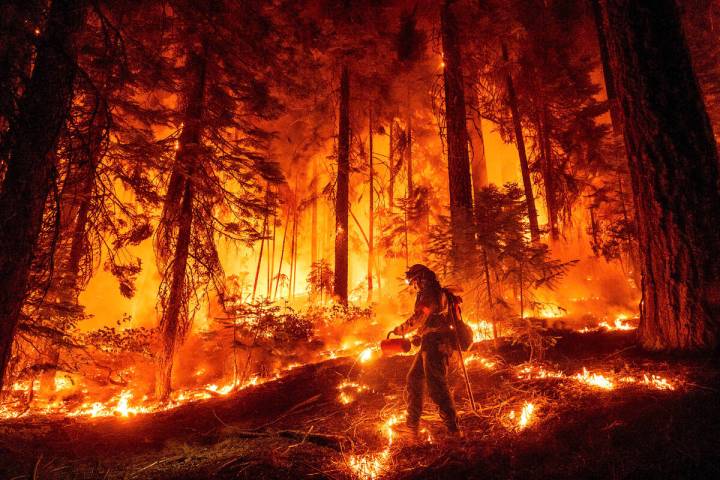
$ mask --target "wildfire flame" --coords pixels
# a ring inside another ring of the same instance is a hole
[[[468,324],[471,328],[473,332],[473,342],[480,342],[486,340],[490,340],[494,338],[493,331],[493,327],[492,323],[482,320],[476,322],[469,322]]]
[[[556,371],[548,370],[541,365],[525,365],[517,371],[517,378],[522,380],[545,379],[555,378],[558,379],[571,378],[580,383],[593,387],[606,390],[611,390],[616,387],[615,383],[618,382],[628,384],[641,384],[659,390],[675,390],[675,385],[666,378],[653,374],[643,373],[642,381],[633,376],[624,376],[614,380],[605,375],[596,373],[591,373],[584,366],[582,372],[570,377],[566,375],[561,371]]]
[[[338,398],[341,403],[346,405],[353,402],[355,400],[355,396],[348,392],[349,390],[356,394],[366,391],[370,387],[358,383],[346,380],[339,384],[337,388],[340,392]]]
[[[536,408],[534,404],[526,401],[523,405],[519,413],[513,410],[507,415],[510,421],[513,429],[519,431],[524,430],[530,423],[533,418]]]
[[[389,463],[391,459],[391,448],[395,434],[393,427],[405,418],[403,414],[394,414],[389,417],[381,424],[380,429],[387,439],[387,445],[381,452],[361,455],[350,455],[347,462],[349,468],[357,477],[363,480],[374,480],[385,474],[389,469]],[[427,432],[428,441],[432,441],[431,433]]]
[[[13,409],[3,405],[0,409],[0,418],[15,418],[32,414],[55,415],[64,415],[72,417],[114,417],[125,418],[141,414],[158,412],[173,409],[190,402],[226,395],[257,385],[280,378],[283,374],[295,368],[300,364],[294,363],[277,372],[274,376],[261,378],[256,376],[251,377],[242,384],[231,381],[225,384],[210,383],[199,387],[175,390],[167,403],[152,402],[147,395],[137,398],[137,393],[131,390],[124,390],[104,402],[94,401],[87,401],[75,406],[71,407],[61,401],[56,400],[31,409],[21,408]],[[39,381],[32,382],[26,381],[13,383],[12,390],[18,392],[28,392],[39,389]],[[55,380],[55,391],[59,392],[76,386],[70,378],[57,376]],[[194,373],[201,376],[201,369]],[[87,393],[87,389],[83,389],[82,393]]]
[[[602,375],[593,373],[589,373],[586,368],[583,368],[582,374],[578,373],[575,377],[579,382],[595,387],[607,390],[611,390],[615,388],[614,383]]]
[[[377,454],[357,455],[351,455],[348,460],[348,465],[353,473],[359,478],[365,480],[373,480],[378,478],[386,472],[388,468],[387,464],[390,457],[390,450],[387,448]]]
[[[475,354],[471,354],[464,359],[464,364],[469,365],[477,363],[481,366],[486,369],[492,369],[496,366],[496,362],[486,359],[488,358],[481,357]]]
[[[365,363],[372,359],[374,350],[373,348],[365,348],[361,353],[358,358],[361,363]]]
[[[382,429],[386,436],[388,440],[388,445],[391,447],[395,433],[393,429],[393,426],[400,422],[403,416],[397,415],[391,415],[385,422]]]
[[[601,330],[610,331],[624,331],[633,330],[638,327],[631,325],[627,322],[628,318],[627,315],[619,314],[615,319],[612,325],[606,321],[600,322],[596,328],[585,327],[579,330],[580,333],[596,332]]]

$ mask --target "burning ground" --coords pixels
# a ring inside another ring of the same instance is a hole
[[[466,359],[479,411],[471,413],[457,367],[450,376],[466,438],[460,441],[448,441],[433,406],[427,406],[418,442],[401,430],[404,412],[404,377],[412,358],[408,356],[381,357],[377,351],[360,350],[359,354],[296,367],[274,379],[230,391],[208,392],[214,398],[198,399],[164,411],[133,413],[132,400],[107,417],[35,415],[3,420],[1,445],[3,478],[322,478],[623,478],[714,478],[720,471],[720,455],[716,449],[720,426],[718,379],[720,371],[706,360],[652,356],[634,347],[634,331],[599,331],[584,333],[557,330],[558,342],[542,362],[526,363],[527,352],[506,343],[495,349],[491,341],[477,343]]]

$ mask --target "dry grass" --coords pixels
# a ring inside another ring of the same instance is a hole
[[[720,462],[716,439],[720,437],[719,367],[708,360],[647,355],[633,348],[631,333],[578,334],[565,333],[543,364],[526,365],[523,350],[503,345],[497,352],[482,344],[474,354],[489,361],[468,364],[479,411],[471,412],[458,371],[450,376],[466,438],[460,442],[446,440],[437,411],[429,404],[423,419],[425,430],[418,442],[394,427],[390,443],[387,420],[404,412],[404,377],[412,357],[393,357],[355,366],[349,358],[300,367],[281,380],[249,389],[229,398],[214,399],[162,413],[127,419],[78,420],[74,419],[25,419],[0,423],[0,470],[5,478],[77,479],[292,478],[352,478],[377,459],[378,473],[387,478],[709,478],[720,476]],[[583,368],[610,380],[615,388],[609,390],[588,384],[575,377]],[[347,404],[340,402],[338,384],[361,385]],[[662,384],[642,381],[645,373],[666,378],[675,390],[662,389]]]

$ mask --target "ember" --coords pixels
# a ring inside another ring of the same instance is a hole
[[[359,455],[351,455],[348,460],[348,465],[353,473],[360,479],[375,480],[385,473],[389,468],[388,462],[390,458],[390,449],[386,449],[377,454]]]

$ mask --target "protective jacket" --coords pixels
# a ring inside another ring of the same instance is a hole
[[[449,335],[451,333],[450,326],[450,320],[448,312],[448,301],[439,283],[434,282],[422,286],[417,295],[413,315],[395,329],[394,332],[400,335],[404,335],[409,332],[417,329],[417,334],[424,338],[432,333],[437,333]]]
[[[453,400],[449,390],[447,377],[448,369],[448,360],[453,351],[447,298],[438,282],[424,283],[417,295],[414,314],[394,331],[398,334],[404,334],[416,329],[422,338],[422,345],[414,360],[407,377],[408,412],[406,422],[410,428],[417,429],[422,414],[425,385],[432,399],[438,406],[441,418],[450,432],[458,432],[457,416]]]

